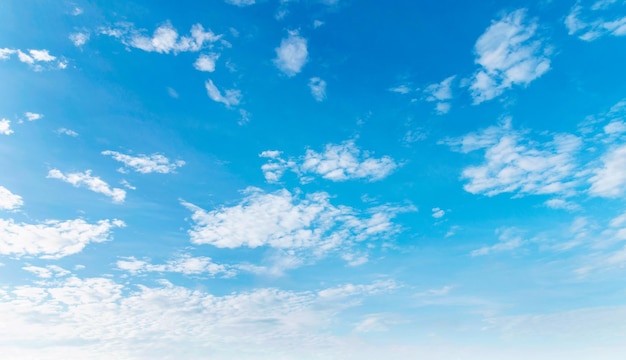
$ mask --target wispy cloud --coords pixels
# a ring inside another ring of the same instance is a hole
[[[70,129],[64,128],[60,128],[55,131],[55,132],[60,135],[66,135],[72,137],[76,137],[80,135],[76,132]]]
[[[30,112],[26,112],[24,115],[27,119],[29,121],[35,121],[43,118],[45,116],[42,114]]]
[[[626,36],[626,8],[623,2],[608,0],[600,0],[598,1],[577,1],[564,21],[570,35],[576,35],[580,40],[592,41],[606,35],[613,36]]]
[[[206,91],[208,95],[213,101],[221,103],[229,107],[236,106],[240,103],[242,96],[240,91],[235,89],[229,89],[225,90],[223,94],[213,82],[211,79],[205,82]]]
[[[23,201],[21,196],[14,194],[6,188],[0,185],[0,210],[15,210],[19,208],[23,205]]]
[[[90,33],[88,32],[77,32],[69,35],[69,39],[76,47],[80,47],[87,43],[87,42],[90,38]]]
[[[523,238],[517,229],[513,228],[508,228],[504,229],[498,229],[499,239],[498,243],[489,246],[485,246],[471,252],[471,256],[482,256],[502,252],[511,251],[519,248],[524,245],[526,241]]]
[[[423,91],[426,96],[426,101],[436,103],[436,110],[438,114],[445,114],[449,112],[451,106],[449,102],[453,97],[452,90],[452,84],[456,77],[457,76],[451,76],[438,83],[432,84],[427,86]]]
[[[102,155],[110,156],[115,160],[123,163],[126,167],[143,174],[154,173],[158,173],[165,174],[174,172],[176,169],[185,165],[185,161],[181,160],[177,160],[172,162],[166,157],[160,154],[154,154],[150,155],[140,154],[136,156],[133,156],[110,150],[102,151]]]
[[[545,40],[538,34],[538,24],[535,20],[527,18],[526,10],[521,9],[506,15],[501,19],[493,23],[477,41],[475,45],[475,50],[477,57],[475,61],[480,67],[471,80],[470,90],[475,104],[490,100],[502,94],[505,90],[517,85],[526,86],[545,73],[550,69],[550,55],[551,51]]]
[[[54,69],[65,69],[67,66],[67,62],[63,59],[59,59],[55,56],[51,55],[48,50],[44,49],[38,50],[34,49],[30,49],[26,51],[23,51],[19,49],[0,48],[0,60],[7,60],[14,55],[17,55],[18,60],[23,63],[28,64],[34,71],[40,71]]]
[[[309,81],[309,87],[312,95],[316,101],[320,102],[326,99],[326,81],[318,77],[312,77]]]
[[[255,0],[226,0],[224,1],[228,4],[233,5],[240,7],[244,7],[248,6],[253,5],[255,4]]]
[[[118,269],[127,271],[135,275],[150,272],[159,272],[163,273],[167,272],[176,273],[180,273],[186,275],[203,275],[227,277],[231,277],[236,274],[235,270],[225,265],[217,264],[213,262],[211,258],[201,256],[195,257],[185,254],[167,262],[166,264],[152,264],[147,261],[139,260],[133,257],[125,258],[116,262]]]
[[[48,172],[47,178],[58,179],[73,185],[75,187],[84,187],[94,192],[99,193],[111,198],[114,203],[123,203],[125,199],[126,193],[123,189],[116,188],[112,188],[104,181],[98,177],[91,175],[91,170],[89,170],[82,172],[63,174],[59,169],[53,169]]]
[[[102,220],[92,224],[80,219],[63,221],[55,220],[47,220],[42,223],[33,224],[23,223],[17,223],[12,219],[0,219],[0,254],[17,257],[26,256],[35,256],[47,259],[56,259],[81,252],[89,243],[97,243],[109,240],[112,229],[125,226],[121,220]]]
[[[308,59],[307,40],[299,35],[298,31],[290,31],[287,38],[282,39],[280,46],[275,49],[276,53],[276,58],[273,60],[278,69],[288,76],[294,76],[300,72]]]
[[[620,196],[626,193],[626,145],[622,145],[611,150],[602,157],[602,167],[595,170],[595,174],[590,179],[591,187],[589,191],[592,195],[615,198]]]
[[[71,274],[71,272],[56,265],[48,265],[44,267],[41,267],[29,265],[28,266],[22,267],[22,269],[35,275],[40,278],[45,279],[63,277]]]
[[[282,159],[277,151],[268,151],[261,153],[261,157],[269,158],[269,162],[261,167],[267,182],[275,182],[279,181],[284,172],[289,169],[297,173],[303,181],[307,181],[307,176],[313,174],[332,181],[344,181],[356,179],[364,179],[370,181],[378,181],[388,176],[399,166],[391,157],[387,156],[376,158],[369,152],[360,150],[352,139],[339,144],[327,144],[323,152],[317,152],[311,149],[307,150],[304,156],[287,160]]]

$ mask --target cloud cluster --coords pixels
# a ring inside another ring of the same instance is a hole
[[[37,224],[17,223],[10,219],[0,219],[0,254],[18,257],[25,256],[36,256],[46,259],[56,259],[78,253],[88,244],[109,241],[112,229],[125,226],[121,220],[102,220],[92,224],[80,219],[63,221],[55,220],[49,220]]]
[[[48,173],[47,178],[58,179],[73,185],[75,187],[85,187],[93,192],[100,193],[111,198],[114,203],[123,203],[127,193],[122,189],[110,187],[107,183],[98,177],[91,175],[91,170],[89,170],[82,172],[63,174],[59,169],[51,169]]]
[[[154,52],[167,54],[171,53],[175,54],[183,52],[195,52],[199,51],[208,45],[217,41],[222,37],[209,30],[205,30],[201,24],[196,24],[191,27],[190,34],[185,36],[179,36],[177,31],[170,22],[166,22],[155,30],[151,36],[146,36],[143,30],[136,29],[133,24],[127,23],[120,23],[113,27],[109,27],[100,29],[101,34],[113,37],[118,39],[126,46],[139,49],[148,52]]]
[[[475,104],[490,100],[502,94],[505,90],[517,85],[526,86],[545,73],[550,69],[550,48],[538,34],[538,23],[534,20],[528,20],[525,9],[520,9],[506,15],[498,21],[493,23],[479,38],[475,44],[476,62],[480,67],[471,80],[470,90]]]
[[[0,185],[0,210],[14,210],[19,208],[23,205],[23,201],[21,196],[14,194],[6,188]]]
[[[19,49],[4,48],[0,48],[0,60],[7,60],[14,55],[16,55],[19,61],[29,65],[33,70],[38,71],[55,68],[58,69],[65,69],[67,66],[67,62],[61,58],[60,60],[55,56],[51,55],[48,50],[44,49],[38,50],[34,49],[30,49],[26,51],[23,51]]]
[[[576,35],[580,40],[592,41],[606,35],[615,36],[626,36],[626,7],[623,2],[612,0],[594,0],[592,3],[588,1],[577,1],[564,21],[570,35]]]
[[[0,134],[5,135],[10,135],[14,132],[13,131],[10,127],[10,120],[3,118],[1,119],[0,120]]]
[[[143,174],[154,173],[158,173],[165,174],[174,172],[176,169],[185,165],[185,161],[179,160],[172,162],[166,157],[160,154],[154,154],[150,155],[140,154],[137,156],[133,156],[113,151],[107,150],[102,152],[103,155],[111,156],[115,160],[123,163],[126,168],[130,168],[135,171]],[[121,170],[124,171],[123,167]]]
[[[390,175],[399,165],[389,156],[384,156],[379,158],[373,157],[370,152],[360,150],[352,139],[339,144],[327,144],[323,152],[317,152],[311,149],[307,150],[304,156],[297,159],[284,160],[280,156],[280,151],[265,151],[259,155],[270,160],[261,167],[267,182],[278,182],[285,171],[289,169],[297,173],[304,182],[309,181],[309,175],[317,175],[332,181],[344,181],[358,179],[364,179],[368,181],[378,181]]]
[[[185,254],[167,262],[166,264],[152,264],[147,261],[139,260],[133,257],[118,260],[116,264],[119,269],[127,271],[134,275],[149,272],[158,272],[163,273],[167,272],[176,273],[180,273],[186,275],[203,275],[227,277],[231,277],[235,275],[235,271],[224,265],[214,263],[211,258],[201,256],[195,257]]]
[[[426,101],[436,103],[436,110],[438,114],[445,114],[449,112],[451,106],[449,100],[453,99],[452,90],[452,84],[456,77],[457,76],[451,76],[438,83],[432,84],[427,86],[424,90],[426,96]],[[401,89],[395,89],[398,90],[403,90]]]
[[[298,74],[306,63],[308,59],[307,40],[299,35],[298,31],[290,31],[287,37],[282,40],[280,46],[275,49],[276,53],[276,58],[274,59],[274,63],[280,71],[290,77]]]

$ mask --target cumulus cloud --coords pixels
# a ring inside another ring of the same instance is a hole
[[[502,193],[514,193],[518,195],[533,194],[551,194],[566,193],[573,188],[578,180],[576,176],[577,168],[575,155],[581,149],[582,141],[579,137],[569,134],[555,134],[549,142],[537,142],[530,138],[526,132],[513,129],[509,119],[498,126],[493,126],[476,133],[471,133],[460,138],[447,141],[454,149],[463,153],[467,153],[479,150],[484,150],[484,162],[479,165],[466,167],[462,173],[462,178],[468,181],[463,188],[470,193],[492,196]]]
[[[91,175],[91,170],[89,170],[82,172],[63,174],[59,169],[53,169],[48,172],[47,178],[58,179],[73,185],[75,187],[85,187],[93,192],[100,193],[111,198],[114,203],[123,203],[125,199],[126,193],[123,189],[116,188],[112,188],[104,181],[98,177]]]
[[[615,1],[605,1],[577,1],[566,18],[565,22],[569,35],[573,35],[584,41],[592,41],[604,36],[622,36],[626,35],[626,7],[623,2]]]
[[[298,31],[290,31],[287,38],[282,39],[280,46],[275,49],[277,55],[274,62],[278,69],[288,76],[293,76],[299,73],[308,60],[307,40],[299,35]]]
[[[589,190],[590,194],[597,196],[613,198],[623,195],[626,191],[626,145],[622,145],[611,150],[602,157],[602,167],[595,170],[595,174],[590,179],[591,187]]]
[[[456,77],[457,76],[451,76],[438,83],[432,84],[427,86],[423,91],[426,96],[426,101],[436,103],[436,110],[438,114],[445,114],[449,111],[451,106],[448,101],[453,98],[452,91],[452,84]]]
[[[178,160],[171,162],[166,156],[159,154],[154,154],[150,155],[140,154],[137,156],[133,156],[114,151],[107,150],[102,152],[102,155],[110,156],[115,160],[123,163],[126,168],[130,168],[135,171],[143,174],[152,173],[158,173],[165,174],[174,172],[176,169],[185,165],[184,160]],[[124,170],[122,167],[122,173]]]
[[[76,47],[80,47],[87,43],[87,42],[90,38],[90,34],[87,32],[77,32],[69,35],[69,39]]]
[[[119,269],[127,271],[134,275],[149,272],[165,272],[180,273],[186,275],[201,275],[205,274],[211,276],[232,277],[237,273],[229,266],[214,263],[211,258],[202,256],[198,257],[194,257],[185,253],[175,259],[169,261],[165,264],[152,264],[147,261],[139,260],[133,257],[125,258],[116,262]]]
[[[40,119],[43,118],[43,115],[38,113],[28,112],[27,111],[24,115],[27,119],[29,121],[35,121]]]
[[[415,211],[413,207],[399,207],[383,206],[360,212],[350,207],[333,205],[327,193],[319,192],[303,196],[291,193],[285,189],[272,193],[267,193],[255,188],[250,188],[245,191],[245,198],[237,205],[207,211],[195,205],[182,202],[192,213],[193,227],[188,231],[192,244],[206,244],[221,248],[233,248],[246,247],[250,248],[265,247],[283,250],[302,251],[291,255],[298,257],[309,256],[314,260],[332,251],[343,249],[341,253],[346,253],[359,242],[388,238],[399,231],[399,227],[391,221],[398,212]]]
[[[5,135],[10,135],[14,132],[13,131],[10,127],[10,120],[3,118],[1,119],[0,120],[0,134]]]
[[[480,36],[475,45],[475,52],[477,56],[475,61],[480,67],[471,80],[470,90],[475,104],[490,100],[502,94],[505,90],[517,85],[526,86],[545,73],[550,69],[550,49],[545,42],[537,33],[538,25],[535,20],[528,20],[524,8],[505,15],[501,20],[495,22]]]
[[[255,0],[226,0],[224,1],[228,4],[233,5],[240,7],[244,7],[248,6],[253,5],[255,4]]]
[[[327,144],[324,151],[319,153],[311,149],[307,150],[304,156],[297,159],[284,160],[278,156],[264,156],[267,152],[262,153],[261,156],[270,158],[269,162],[261,167],[267,182],[278,182],[285,170],[290,169],[300,175],[301,181],[308,181],[307,176],[314,174],[335,182],[357,179],[364,179],[368,181],[377,181],[387,177],[399,166],[390,156],[384,156],[379,158],[373,157],[369,151],[363,151],[357,147],[352,139],[339,144]]]
[[[35,49],[30,49],[26,51],[23,51],[19,49],[0,48],[0,60],[7,60],[15,54],[20,62],[28,64],[33,70],[40,71],[50,69],[65,69],[67,65],[66,61],[50,54],[48,50],[44,49],[39,50]]]
[[[319,102],[323,101],[326,97],[326,82],[320,78],[318,77],[312,77],[309,81],[309,87],[312,95],[315,99],[315,100]]]
[[[139,49],[148,52],[154,52],[166,54],[172,53],[175,54],[183,52],[198,52],[206,46],[219,40],[222,35],[217,35],[209,30],[205,30],[201,24],[196,24],[191,27],[190,35],[180,36],[177,31],[169,21],[155,29],[152,36],[146,36],[143,30],[139,30],[135,29],[133,24],[125,23],[120,23],[113,27],[102,28],[100,31],[101,34],[114,37],[120,40],[126,46]]]
[[[215,64],[220,55],[212,53],[208,55],[206,54],[201,54],[194,63],[194,67],[199,71],[208,72],[215,72]]]
[[[236,106],[240,103],[242,96],[240,91],[235,89],[229,89],[225,90],[223,94],[213,82],[212,80],[207,80],[205,84],[208,96],[215,102],[222,103],[228,107]]]
[[[35,256],[47,259],[56,259],[81,252],[88,243],[97,243],[106,241],[110,239],[112,229],[125,226],[121,220],[102,220],[92,224],[80,219],[63,221],[55,220],[46,220],[45,222],[36,224],[18,223],[11,219],[0,219],[0,254],[18,257],[27,256]]]
[[[14,194],[6,188],[0,185],[0,210],[15,210],[19,208],[23,205],[23,201],[21,196]]]

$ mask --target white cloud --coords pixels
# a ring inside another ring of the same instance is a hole
[[[223,94],[211,80],[205,81],[205,85],[208,95],[213,101],[217,102],[222,103],[228,107],[235,106],[239,105],[242,97],[240,90],[232,89],[225,90]]]
[[[326,82],[320,78],[318,77],[312,77],[309,81],[309,87],[312,95],[315,99],[316,101],[320,102],[326,99]]]
[[[592,195],[613,198],[618,197],[626,192],[626,144],[613,149],[603,156],[602,160],[603,166],[595,170],[595,174],[590,179],[591,187],[589,191]]]
[[[220,55],[212,53],[208,55],[204,54],[201,54],[194,63],[194,67],[199,71],[208,72],[215,72],[215,64]]]
[[[499,242],[493,245],[489,246],[485,246],[471,252],[471,256],[482,256],[500,252],[512,251],[524,245],[526,241],[524,240],[516,229],[512,228],[508,228],[506,229],[499,229],[498,232],[500,233],[499,238]]]
[[[0,210],[14,210],[19,208],[23,205],[23,201],[21,196],[14,194],[6,188],[0,185]]]
[[[348,252],[356,243],[388,238],[398,232],[399,227],[391,221],[398,212],[416,210],[412,207],[397,207],[383,206],[370,209],[362,213],[350,207],[332,205],[328,193],[320,192],[302,196],[295,195],[284,189],[273,193],[265,193],[253,187],[245,190],[245,198],[237,205],[206,211],[190,203],[182,202],[192,213],[193,227],[188,231],[192,244],[208,244],[220,248],[230,248],[247,247],[252,248],[263,247],[304,252],[289,255],[299,258],[312,256],[313,260],[331,251],[342,249],[342,253]]]
[[[62,277],[71,274],[71,272],[60,267],[56,265],[48,265],[45,267],[40,267],[29,265],[21,268],[28,272],[35,274],[38,278],[48,279],[54,277]]]
[[[546,201],[545,200],[545,205],[550,208],[557,209],[561,209],[569,211],[573,211],[580,210],[580,206],[577,204],[573,202],[562,199],[557,198],[553,198]]]
[[[432,211],[432,217],[437,219],[441,218],[445,215],[445,211],[439,208],[433,208]]]
[[[82,8],[78,7],[74,7],[74,8],[71,13],[73,16],[77,16],[82,14],[84,12]]]
[[[27,112],[23,115],[25,115],[28,121],[35,121],[40,119],[44,117],[42,114],[35,113],[31,112]]]
[[[218,41],[222,35],[217,35],[209,30],[205,30],[201,24],[196,24],[191,27],[190,35],[184,36],[180,36],[175,28],[168,21],[157,28],[151,36],[144,35],[142,30],[136,30],[132,24],[125,23],[119,24],[115,27],[104,28],[100,30],[100,34],[111,36],[120,39],[124,45],[149,52],[154,52],[167,54],[172,53],[176,54],[182,52],[196,52],[201,50],[208,44]]]
[[[268,182],[278,182],[286,170],[290,169],[300,175],[301,181],[307,181],[307,174],[315,174],[332,181],[344,181],[356,179],[365,179],[369,181],[377,181],[387,177],[399,166],[391,157],[387,156],[376,158],[369,152],[360,150],[352,139],[339,144],[327,144],[323,153],[308,149],[303,157],[296,159],[285,160],[277,156],[271,158],[268,163],[262,166],[263,173]]]
[[[575,35],[580,39],[586,41],[592,41],[606,35],[613,36],[622,36],[626,35],[626,9],[623,3],[619,4],[615,1],[596,1],[590,6],[583,6],[584,1],[578,1],[565,19],[565,24],[568,30],[569,35]]]
[[[93,192],[100,193],[112,199],[116,203],[123,203],[125,199],[126,193],[124,190],[117,188],[112,188],[105,182],[99,178],[91,175],[91,169],[84,172],[70,173],[66,175],[57,169],[53,169],[48,172],[47,178],[59,179],[76,187],[85,187]]]
[[[2,118],[4,119],[0,119],[0,134],[5,135],[9,135],[13,133],[13,131],[10,127],[10,120],[6,119]]]
[[[551,141],[542,143],[534,141],[525,132],[512,129],[511,122],[508,120],[498,126],[490,127],[477,133],[471,133],[460,138],[447,142],[461,152],[465,153],[484,149],[484,161],[482,165],[465,167],[461,176],[469,182],[464,185],[465,190],[471,193],[491,196],[503,193],[515,193],[519,195],[530,194],[552,194],[565,193],[572,189],[576,183],[576,177],[577,167],[574,155],[581,149],[582,139],[570,134],[556,134]]]
[[[193,257],[190,255],[186,254],[180,256],[173,260],[168,261],[166,264],[153,265],[146,261],[139,260],[133,257],[123,259],[116,262],[119,269],[127,271],[135,275],[147,272],[164,272],[181,273],[185,275],[199,275],[206,274],[212,276],[220,275],[223,277],[232,277],[237,273],[228,266],[214,263],[211,258],[205,257]]]
[[[78,33],[73,33],[69,35],[69,38],[76,47],[79,47],[85,44],[90,38],[90,34],[87,32],[76,32]]]
[[[240,7],[244,7],[248,6],[253,5],[255,4],[255,0],[226,0],[224,1],[228,4],[233,5]]]
[[[456,76],[451,76],[438,83],[432,84],[427,86],[423,91],[426,96],[426,101],[431,102],[436,102],[436,109],[438,114],[445,114],[449,112],[451,106],[448,101],[453,98],[452,91],[452,84]]]
[[[174,89],[170,87],[167,87],[168,95],[173,98],[176,99],[180,98],[178,92]]]
[[[56,259],[78,253],[88,244],[102,242],[109,240],[112,228],[123,227],[124,223],[119,220],[102,220],[93,224],[88,223],[81,219],[63,221],[55,220],[50,220],[37,224],[16,223],[11,219],[0,219],[0,254],[19,257],[28,255],[49,259]]]
[[[60,128],[56,130],[56,133],[60,135],[65,135],[73,137],[76,137],[80,135],[76,132],[70,129],[64,128]]]
[[[282,39],[280,46],[275,49],[277,56],[274,60],[274,63],[280,71],[290,77],[298,74],[306,63],[308,58],[307,41],[305,38],[301,37],[297,31],[290,31],[287,38]]]
[[[214,295],[202,289],[190,289],[165,282],[155,287],[140,285],[125,286],[111,279],[102,277],[80,279],[76,275],[62,278],[39,281],[35,284],[13,287],[5,286],[0,293],[0,318],[11,327],[0,327],[0,336],[8,345],[3,347],[3,358],[10,359],[134,359],[166,359],[182,358],[195,360],[206,359],[208,353],[212,359],[309,359],[311,354],[323,358],[336,358],[337,354],[351,353],[348,347],[354,341],[330,334],[333,325],[341,321],[345,311],[359,306],[364,299],[389,293],[396,288],[392,283],[350,284],[334,288],[308,291],[288,291],[271,288],[261,288],[243,292]]]
[[[34,61],[41,62],[50,62],[56,60],[56,57],[49,54],[48,50],[42,49],[44,50],[36,50],[30,49],[29,52]]]
[[[493,23],[480,37],[475,44],[475,50],[477,57],[475,61],[481,67],[474,76],[471,82],[470,88],[475,104],[492,99],[502,94],[505,90],[517,85],[526,86],[545,73],[550,69],[550,49],[537,34],[538,25],[535,20],[527,20],[524,8],[508,14],[498,21]]]
[[[126,155],[115,151],[106,150],[101,154],[110,156],[115,160],[123,163],[128,168],[130,168],[137,172],[144,174],[151,173],[160,173],[165,174],[174,172],[176,169],[185,165],[184,160],[177,160],[172,162],[166,157],[160,154],[154,154],[150,155],[140,154],[137,156]]]
[[[407,85],[403,84],[389,89],[389,91],[401,94],[407,94],[412,91]]]
[[[0,60],[5,60],[9,59],[11,55],[15,54],[17,51],[14,49],[4,48],[0,48]]]
[[[26,52],[19,49],[0,48],[0,60],[8,60],[12,55],[17,54],[18,61],[28,64],[33,70],[38,71],[57,68],[58,69],[65,69],[67,66],[67,62],[62,59],[55,61],[59,58],[50,54],[48,50],[44,49],[40,50],[34,49],[30,49]],[[55,66],[50,66],[53,61]]]

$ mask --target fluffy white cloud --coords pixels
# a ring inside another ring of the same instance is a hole
[[[9,135],[13,133],[13,131],[10,127],[10,120],[6,119],[2,118],[4,119],[0,119],[0,134],[5,135]]]
[[[27,111],[24,115],[27,119],[29,121],[35,121],[40,119],[43,118],[43,115],[38,113],[28,112]]]
[[[127,23],[119,24],[115,27],[104,28],[100,30],[100,34],[111,36],[119,39],[124,45],[149,52],[154,52],[167,54],[172,53],[176,54],[182,52],[197,52],[209,44],[217,41],[222,37],[209,30],[205,30],[201,24],[196,24],[191,27],[190,35],[184,36],[180,36],[171,23],[167,22],[155,29],[151,37],[144,35],[143,31],[135,29],[133,25]]]
[[[93,192],[100,193],[112,199],[116,203],[123,203],[125,199],[126,193],[124,190],[117,188],[111,188],[106,182],[99,178],[91,175],[91,169],[83,172],[64,174],[59,169],[53,169],[48,172],[47,178],[59,179],[76,187],[85,187]]]
[[[199,289],[190,289],[165,282],[156,287],[138,286],[125,286],[108,278],[81,278],[71,276],[15,287],[4,287],[0,292],[0,318],[11,327],[0,327],[0,335],[8,345],[3,347],[3,359],[110,359],[145,359],[166,358],[205,359],[208,353],[215,359],[309,359],[312,353],[317,358],[336,358],[336,354],[346,353],[347,345],[355,341],[331,335],[329,331],[333,325],[344,320],[342,315],[346,310],[358,308],[363,300],[392,292],[396,287],[392,281],[381,281],[371,284],[349,284],[327,289],[307,291],[288,291],[269,288],[256,289],[246,292],[236,292],[218,296]]]
[[[450,111],[451,104],[447,101],[453,99],[452,90],[452,84],[456,76],[451,76],[438,83],[432,84],[427,86],[423,91],[426,96],[426,101],[431,102],[436,102],[436,109],[438,114],[444,114]]]
[[[315,100],[319,102],[323,101],[326,97],[326,82],[320,78],[318,77],[314,77],[309,80],[309,84],[308,84],[312,95],[315,99]]]
[[[14,210],[19,208],[23,205],[23,201],[21,196],[14,194],[6,188],[0,185],[0,210]]]
[[[565,24],[568,30],[569,35],[574,35],[583,40],[588,41],[592,41],[606,35],[615,36],[622,36],[626,35],[626,8],[622,2],[614,1],[601,0],[592,2],[586,1],[577,1],[576,5],[572,8],[565,20]]]
[[[11,55],[15,54],[17,52],[15,49],[5,48],[0,48],[0,60],[5,60],[9,59]]]
[[[590,178],[591,187],[589,191],[592,195],[606,197],[618,197],[622,195],[626,192],[626,144],[613,149],[603,156],[602,160],[603,166],[595,171],[595,175]]]
[[[30,49],[26,52],[19,49],[0,48],[0,60],[7,60],[13,55],[17,54],[18,60],[29,65],[33,70],[38,71],[55,68],[60,69],[65,69],[67,65],[66,61],[61,59],[57,61],[57,57],[50,54],[48,50],[44,49],[40,50],[34,49]],[[55,66],[50,66],[53,61]]]
[[[288,76],[293,76],[299,73],[308,60],[307,40],[299,35],[298,31],[290,31],[287,38],[282,39],[280,46],[275,49],[277,55],[274,62],[278,69]]]
[[[240,7],[244,7],[249,6],[255,4],[255,0],[226,0],[224,1],[228,4],[233,5]]]
[[[150,155],[140,154],[137,156],[126,155],[115,151],[106,150],[101,154],[110,156],[115,160],[123,163],[128,168],[130,168],[137,172],[145,174],[150,173],[160,173],[165,174],[174,172],[178,168],[186,164],[183,160],[177,160],[172,162],[166,157],[160,154],[154,154]]]
[[[228,89],[224,91],[224,95],[211,80],[205,81],[205,85],[208,95],[213,101],[217,102],[222,103],[228,107],[236,106],[240,103],[242,96],[240,91],[235,89]]]
[[[550,49],[537,34],[538,25],[535,20],[528,20],[524,8],[508,14],[498,21],[493,23],[477,41],[475,45],[475,50],[477,57],[475,61],[481,67],[472,78],[470,88],[475,104],[492,99],[502,94],[505,90],[517,85],[526,86],[545,73],[550,69]]]
[[[39,267],[30,265],[21,268],[28,272],[35,274],[38,278],[48,279],[54,277],[62,277],[71,274],[71,272],[60,267],[56,265],[48,265],[45,267]]]
[[[464,185],[465,190],[474,194],[484,194],[490,197],[501,193],[534,194],[551,194],[564,193],[573,188],[577,181],[576,176],[577,168],[575,154],[581,149],[582,139],[570,134],[560,134],[554,135],[552,140],[543,143],[539,143],[526,136],[526,132],[513,130],[509,119],[498,126],[490,127],[477,133],[472,133],[458,139],[451,140],[447,143],[460,152],[466,153],[478,150],[484,150],[484,164],[466,167],[461,176],[469,182]]]
[[[387,156],[376,158],[369,152],[360,150],[352,139],[339,144],[327,144],[324,151],[319,153],[309,148],[303,157],[296,159],[285,160],[277,156],[271,157],[262,155],[269,152],[263,152],[261,156],[270,158],[269,162],[261,167],[267,182],[277,182],[286,170],[290,169],[300,175],[302,181],[308,181],[307,174],[315,174],[332,181],[343,181],[355,179],[365,179],[369,181],[376,181],[385,178],[399,166],[391,157]]]
[[[194,67],[199,71],[208,72],[215,72],[215,63],[219,57],[219,54],[212,53],[208,55],[205,54],[201,54],[194,63]]]
[[[123,227],[124,223],[119,220],[104,220],[91,224],[81,219],[63,221],[55,220],[48,220],[42,223],[34,224],[16,223],[11,219],[0,219],[0,254],[19,257],[28,255],[48,259],[56,259],[78,253],[88,244],[102,242],[109,240],[112,228]]]
[[[85,44],[90,38],[90,34],[87,32],[76,32],[78,33],[73,33],[69,35],[69,38],[76,47],[79,47]]]
[[[232,277],[237,273],[228,266],[214,263],[211,258],[201,256],[196,258],[186,254],[169,261],[165,264],[151,264],[147,261],[139,260],[133,257],[123,259],[116,262],[119,269],[127,271],[133,274],[138,274],[148,272],[164,272],[181,273],[187,275],[199,275],[206,274],[210,276]]]
[[[332,250],[341,249],[349,249],[358,242],[390,237],[400,229],[391,221],[399,211],[414,211],[413,207],[397,208],[386,206],[371,209],[365,213],[361,213],[351,207],[331,205],[328,193],[320,192],[302,196],[295,195],[284,189],[273,193],[265,193],[255,188],[248,188],[245,192],[245,198],[237,205],[207,211],[189,203],[183,203],[192,213],[193,226],[189,232],[191,242],[195,244],[209,244],[219,248],[258,247],[269,247],[279,249],[305,250],[313,253],[313,257],[321,256]]]
[[[70,129],[64,128],[60,128],[55,131],[55,132],[60,135],[65,135],[73,137],[76,137],[80,135],[76,132]]]

